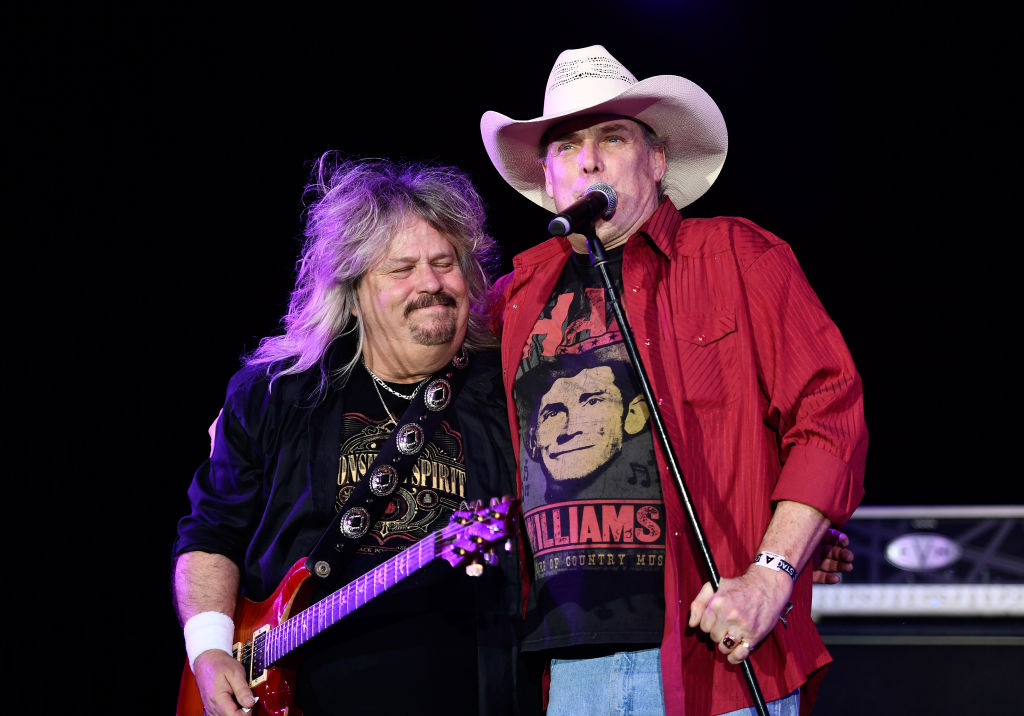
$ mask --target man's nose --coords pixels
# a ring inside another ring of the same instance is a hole
[[[556,437],[557,444],[561,445],[573,439],[581,433],[581,431],[574,421],[568,418]]]
[[[440,275],[434,267],[428,264],[423,267],[417,272],[418,276],[418,285],[417,287],[420,292],[433,293],[439,292],[443,286]]]
[[[602,171],[602,163],[599,150],[595,141],[586,140],[582,143],[578,157],[580,169],[584,175]]]

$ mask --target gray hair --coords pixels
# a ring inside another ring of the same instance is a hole
[[[498,265],[498,245],[486,232],[483,202],[467,175],[455,167],[378,159],[341,160],[335,152],[327,152],[315,163],[305,195],[314,197],[307,210],[304,244],[287,313],[282,320],[285,333],[264,338],[246,360],[247,365],[266,364],[272,380],[282,375],[300,373],[320,363],[322,388],[335,379],[343,383],[360,359],[365,334],[355,292],[363,275],[386,256],[391,240],[403,228],[406,217],[416,214],[453,243],[466,284],[470,311],[465,346],[469,351],[492,347],[497,343],[488,326],[487,314],[490,271]],[[328,377],[323,359],[331,343],[342,333],[356,332],[358,348],[350,361]]]

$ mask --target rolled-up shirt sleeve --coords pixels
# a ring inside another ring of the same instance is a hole
[[[761,383],[769,400],[767,420],[778,436],[782,471],[772,493],[772,501],[791,500],[818,508],[833,524],[845,524],[863,496],[867,435],[864,413],[862,381],[842,336],[813,291],[788,246],[778,245],[760,257],[752,268],[748,283]]]

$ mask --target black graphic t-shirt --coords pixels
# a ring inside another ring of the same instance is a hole
[[[533,553],[535,572],[532,617],[523,643],[526,650],[590,647],[627,648],[660,643],[663,627],[664,511],[648,411],[599,276],[586,255],[573,253],[533,330],[517,372],[514,392],[519,418],[525,527]],[[620,287],[622,249],[608,251],[609,272]]]
[[[348,569],[355,576],[448,524],[451,515],[466,501],[466,483],[462,439],[450,419],[441,422],[429,442],[424,448],[408,479],[395,490],[380,522],[376,523],[364,540]],[[338,493],[334,509],[339,510],[356,486],[365,476],[380,448],[396,425],[384,411],[384,402],[394,417],[400,420],[408,402],[381,389],[379,396],[370,387],[368,410],[347,412],[343,418],[338,477]],[[406,396],[416,386],[397,385]],[[365,381],[354,381],[358,392],[365,392]]]
[[[436,559],[350,614],[321,636],[327,637],[312,650],[299,672],[299,704],[309,713],[418,713],[425,701],[442,694],[459,693],[461,698],[452,702],[452,713],[476,713],[477,673],[474,658],[477,650],[473,582],[462,567],[454,568],[442,559]],[[451,410],[425,447],[409,478],[395,490],[381,520],[374,524],[332,590],[368,572],[421,539],[449,524],[453,512],[465,504],[466,473],[462,437]],[[365,478],[376,454],[394,426],[381,401],[399,421],[409,402],[380,389],[378,395],[364,368],[358,367],[346,386],[338,475],[337,510],[358,482]],[[416,385],[391,384],[400,392],[408,395]]]

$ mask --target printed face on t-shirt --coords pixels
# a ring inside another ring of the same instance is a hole
[[[568,480],[587,476],[609,461],[621,449],[623,438],[623,401],[621,392],[615,384],[612,368],[605,366],[584,369],[574,376],[556,380],[548,391],[542,396],[537,413],[534,434],[537,449],[546,472],[555,480]]]

